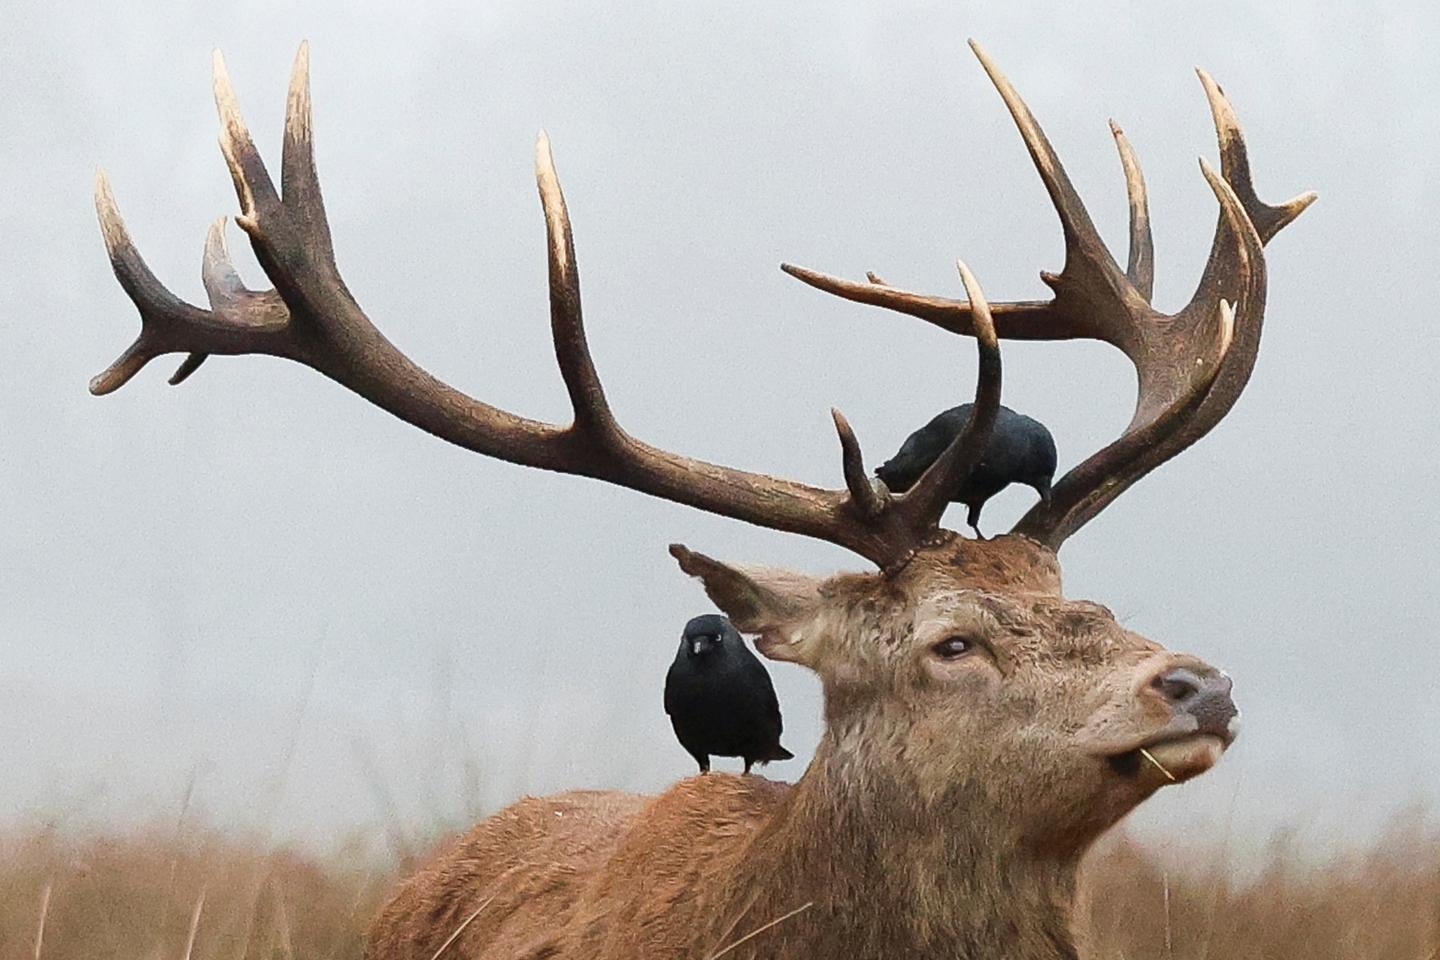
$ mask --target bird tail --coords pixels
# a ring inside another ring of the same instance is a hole
[[[766,759],[769,761],[780,761],[793,759],[794,755],[782,746],[777,744],[775,748],[772,752]]]

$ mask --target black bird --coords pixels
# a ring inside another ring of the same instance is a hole
[[[777,697],[766,668],[747,647],[735,627],[723,616],[711,614],[694,617],[685,626],[677,655],[666,676],[664,706],[681,746],[695,758],[702,774],[710,770],[710,756],[743,757],[747,774],[753,764],[792,759],[793,755],[779,744],[783,724]]]
[[[1020,483],[1034,487],[1044,502],[1049,502],[1052,481],[1057,465],[1056,447],[1050,431],[1039,422],[1001,405],[988,445],[983,456],[949,500],[968,505],[967,524],[980,536],[978,525],[981,509],[986,501],[1011,483]],[[968,424],[973,404],[967,403],[942,412],[906,439],[897,454],[874,471],[892,492],[904,492],[914,484]]]

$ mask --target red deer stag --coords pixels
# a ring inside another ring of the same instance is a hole
[[[290,86],[279,189],[255,150],[217,54],[214,77],[225,156],[240,199],[239,221],[274,289],[247,290],[228,261],[221,220],[211,228],[203,269],[210,310],[183,303],[157,281],[132,244],[102,175],[96,190],[99,217],[116,276],[142,317],[138,340],[90,386],[97,395],[118,389],[156,355],[188,353],[171,382],[183,381],[210,354],[266,354],[300,361],[409,423],[467,449],[518,464],[593,477],[705,511],[838,544],[875,563],[878,571],[816,579],[794,572],[727,565],[677,545],[670,552],[769,658],[805,664],[823,680],[826,732],[808,769],[795,785],[721,774],[685,779],[656,798],[595,791],[524,800],[485,821],[401,887],[371,928],[369,954],[377,960],[429,960],[444,953],[476,960],[695,958],[1073,958],[1070,916],[1078,858],[1100,834],[1162,785],[1199,775],[1217,761],[1234,734],[1229,679],[1212,667],[1125,630],[1103,606],[1063,598],[1056,549],[1129,486],[1208,432],[1237,401],[1256,360],[1266,288],[1263,244],[1307,207],[1312,194],[1272,207],[1255,197],[1242,132],[1220,87],[1200,73],[1218,131],[1222,174],[1200,164],[1221,209],[1210,255],[1192,302],[1171,316],[1151,307],[1153,260],[1144,179],[1124,135],[1114,127],[1130,198],[1129,260],[1123,271],[1108,252],[1049,143],[1019,95],[978,45],[974,50],[1011,112],[1061,219],[1067,254],[1060,274],[1041,274],[1054,299],[988,304],[962,264],[965,302],[909,293],[878,280],[855,284],[786,265],[786,271],[827,292],[911,314],[978,341],[979,373],[973,422],[911,491],[898,497],[868,479],[854,432],[836,411],[845,489],[829,490],[686,458],[642,443],[615,422],[586,345],[572,232],[546,139],[537,144],[537,183],[547,224],[552,337],[575,422],[551,426],[487,405],[434,378],[394,347],[367,318],[339,276],[313,159],[307,49],[302,45]],[[1007,535],[981,542],[939,528],[947,492],[983,450],[1001,393],[998,339],[1101,339],[1123,350],[1139,373],[1135,417],[1118,439],[1078,465]]]

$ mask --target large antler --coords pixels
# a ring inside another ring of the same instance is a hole
[[[1071,470],[1054,488],[1050,503],[1036,505],[1013,529],[1056,548],[1139,478],[1201,438],[1231,409],[1251,375],[1260,339],[1266,289],[1263,245],[1315,200],[1312,192],[1275,207],[1259,201],[1253,188],[1245,143],[1228,99],[1207,73],[1198,72],[1211,106],[1220,146],[1221,176],[1202,159],[1200,168],[1220,204],[1220,216],[1209,258],[1192,300],[1176,314],[1166,315],[1152,308],[1153,252],[1145,183],[1136,157],[1119,126],[1111,124],[1125,174],[1130,206],[1130,245],[1127,269],[1122,271],[1105,246],[1054,151],[1026,104],[984,50],[972,40],[971,46],[1009,108],[1058,213],[1065,237],[1066,259],[1060,274],[1040,274],[1054,292],[1053,300],[993,303],[993,325],[1000,338],[1047,340],[1086,338],[1107,341],[1125,352],[1138,370],[1138,396],[1134,416],[1122,436]],[[852,300],[910,314],[957,333],[975,336],[979,327],[972,304],[909,292],[887,285],[872,273],[868,284],[849,281],[786,264],[781,269],[818,288]]]
[[[267,354],[304,363],[416,427],[474,452],[528,466],[588,476],[726,516],[839,544],[889,568],[904,562],[935,531],[949,496],[984,451],[1000,400],[999,348],[981,290],[967,269],[960,265],[980,355],[975,415],[964,432],[907,495],[895,497],[870,485],[854,435],[841,413],[834,411],[847,490],[829,490],[683,457],[646,445],[622,430],[610,410],[585,339],[572,232],[547,139],[541,135],[536,152],[537,181],[547,224],[551,323],[557,360],[574,409],[574,423],[564,427],[527,419],[478,401],[431,376],[394,347],[363,314],[338,273],[313,156],[307,46],[302,44],[295,63],[288,100],[279,192],[242,121],[218,51],[214,60],[215,95],[222,125],[221,145],[243,210],[237,219],[275,289],[259,291],[244,288],[225,251],[223,217],[210,228],[202,271],[212,308],[206,311],[178,299],[152,275],[128,235],[102,172],[97,181],[95,203],[116,277],[141,314],[141,334],[119,359],[90,383],[93,394],[107,394],[126,384],[149,360],[168,352],[189,354],[170,382],[184,381],[211,354]]]

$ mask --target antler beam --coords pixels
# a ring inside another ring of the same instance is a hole
[[[278,192],[247,130],[218,51],[214,61],[215,96],[222,126],[221,144],[242,210],[237,218],[274,289],[247,290],[227,256],[223,217],[209,230],[203,270],[209,311],[178,299],[155,278],[132,243],[102,172],[96,186],[97,212],[116,277],[141,314],[141,334],[119,359],[90,383],[93,394],[107,394],[126,384],[148,361],[169,352],[189,354],[170,382],[181,383],[211,354],[264,354],[300,361],[407,422],[473,452],[523,465],[588,476],[721,515],[837,543],[889,569],[902,563],[935,532],[948,496],[984,451],[1000,400],[999,347],[979,285],[962,263],[961,276],[970,301],[980,358],[975,414],[968,428],[907,495],[896,497],[868,485],[858,443],[842,415],[835,413],[848,489],[829,490],[684,457],[646,445],[623,431],[611,412],[586,342],[572,232],[548,141],[542,133],[536,149],[537,182],[547,226],[551,325],[558,365],[571,400],[575,421],[566,427],[531,420],[483,403],[433,377],[394,347],[366,317],[339,275],[314,162],[307,45],[301,44],[290,85]]]

